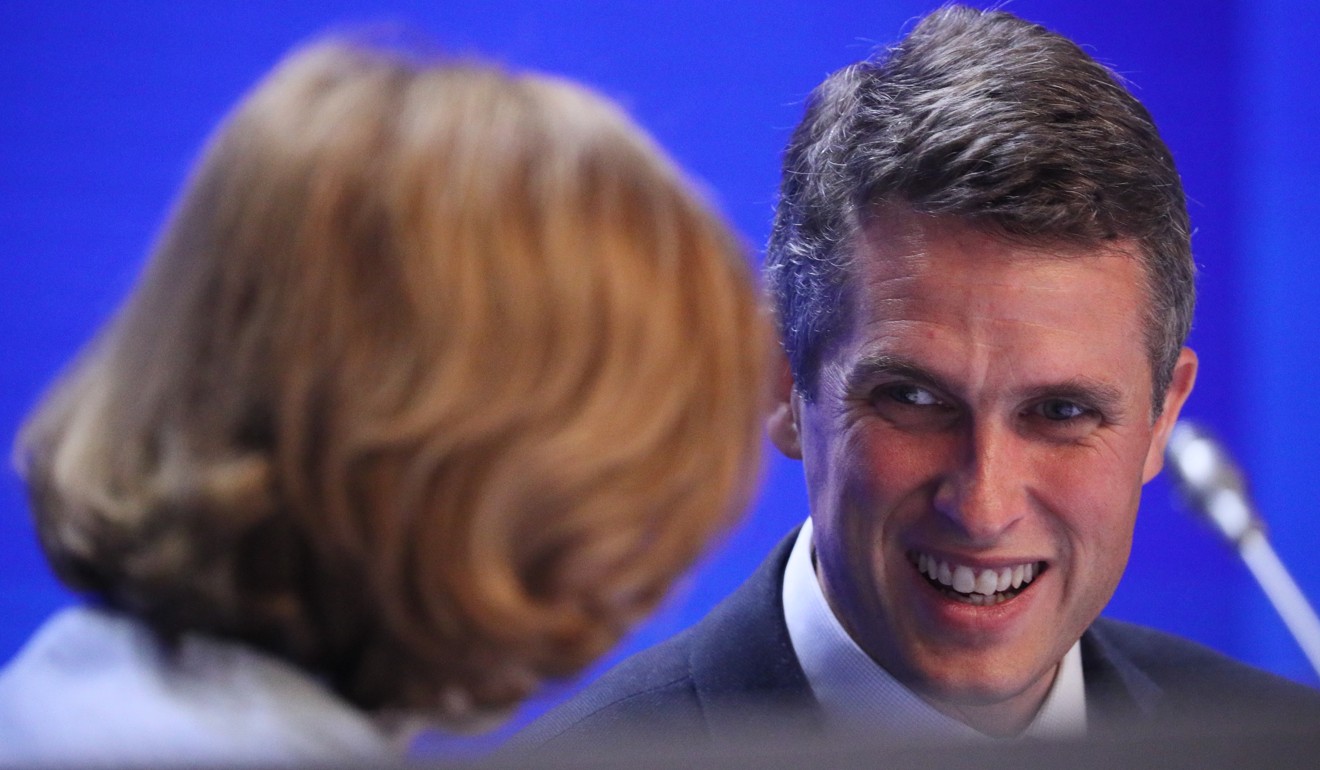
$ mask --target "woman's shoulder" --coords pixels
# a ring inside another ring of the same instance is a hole
[[[149,628],[129,615],[81,605],[61,611],[44,623],[0,676],[0,759],[6,762],[223,763],[242,761],[273,763],[386,758],[387,742],[368,716],[351,707],[313,677],[291,665],[240,643],[201,636],[187,636],[166,646]]]

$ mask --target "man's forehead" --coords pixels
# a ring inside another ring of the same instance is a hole
[[[1014,344],[1019,356],[1034,343],[1047,344],[1062,366],[1071,356],[1059,353],[1104,344],[1110,356],[1146,358],[1144,343],[1148,302],[1142,263],[1131,241],[1084,246],[1054,240],[1035,244],[1006,238],[950,217],[899,216],[870,229],[854,253],[841,315],[843,322],[821,361],[824,378],[837,379],[855,358],[923,360],[926,348],[938,344],[950,367],[975,351],[975,343]]]
[[[926,295],[953,304],[974,302],[995,288],[1019,289],[1028,296],[1032,287],[1022,283],[1026,274],[1041,278],[1054,274],[1060,287],[1069,281],[1096,282],[1096,290],[1117,290],[1137,301],[1133,317],[1114,320],[1126,326],[1131,321],[1146,326],[1152,302],[1148,261],[1143,256],[1142,245],[1134,239],[1120,238],[1098,242],[1082,242],[1054,236],[1029,237],[1013,234],[964,217],[920,213],[904,206],[888,205],[877,208],[851,240],[841,292],[836,337],[856,331],[855,325],[871,300],[879,296],[891,301],[921,280]],[[974,275],[977,282],[957,284],[942,282],[942,276],[954,270],[955,262],[957,271]],[[1005,271],[1005,265],[1036,265],[1035,271]],[[1098,263],[1106,266],[1099,272],[1093,269]]]
[[[1103,240],[1083,239],[1064,234],[1030,234],[1018,233],[991,220],[957,215],[924,213],[903,204],[888,203],[873,207],[847,243],[848,262],[854,266],[849,283],[855,282],[857,264],[879,259],[916,264],[953,252],[975,252],[984,260],[1067,260],[1081,257],[1124,256],[1143,263],[1141,243],[1135,238],[1117,237]]]

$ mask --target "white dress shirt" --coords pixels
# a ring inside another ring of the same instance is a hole
[[[145,626],[130,617],[87,607],[64,609],[46,622],[0,675],[0,765],[124,766],[129,765],[193,766],[375,764],[398,759],[403,751],[373,721],[299,668],[241,644],[186,634],[173,652],[165,649]]]
[[[938,711],[899,682],[872,659],[851,638],[830,609],[813,568],[812,547],[812,523],[809,517],[800,531],[789,558],[783,578],[783,610],[793,648],[814,694],[829,722],[859,729],[875,729],[916,738],[987,738],[982,733]],[[1053,738],[1085,735],[1086,711],[1080,644],[1076,642],[1064,657],[1050,689],[1038,713],[1020,737]]]

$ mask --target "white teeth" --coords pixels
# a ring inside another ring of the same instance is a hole
[[[923,553],[917,553],[914,560],[919,572],[934,581],[972,599],[974,604],[999,603],[980,600],[989,600],[1006,591],[1020,588],[1032,582],[1038,571],[1036,563],[1028,563],[997,569],[986,569],[978,571],[964,565],[952,565]]]
[[[976,588],[977,582],[972,570],[968,567],[960,565],[953,569],[953,579],[952,586],[954,590],[960,593],[971,593]]]

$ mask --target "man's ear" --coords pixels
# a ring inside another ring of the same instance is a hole
[[[1163,410],[1155,425],[1143,472],[1143,483],[1151,480],[1162,469],[1164,461],[1164,453],[1170,433],[1180,414],[1182,408],[1193,388],[1198,368],[1198,358],[1192,349],[1183,347],[1174,368],[1171,381],[1165,395]]]
[[[792,373],[786,356],[781,349],[778,355],[778,360],[774,368],[776,380],[773,387],[773,405],[766,424],[767,434],[771,441],[783,454],[792,459],[802,459],[802,452],[798,418],[798,398],[795,391]]]

